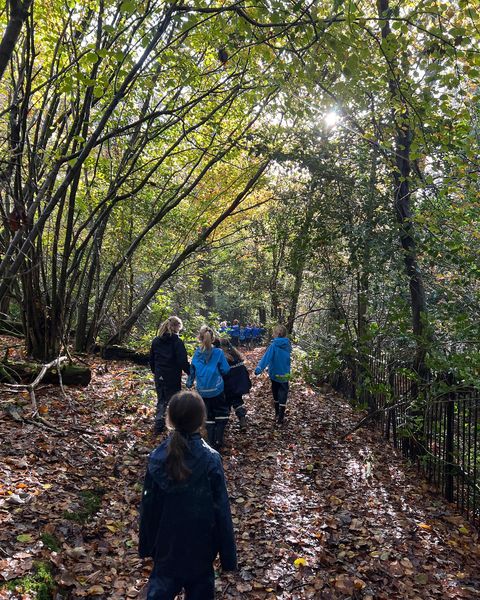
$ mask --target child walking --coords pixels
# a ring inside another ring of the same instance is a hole
[[[192,359],[190,373],[186,387],[191,388],[195,380],[197,391],[204,400],[207,414],[206,429],[209,443],[213,448],[222,449],[225,428],[229,417],[230,408],[225,399],[223,376],[229,372],[230,368],[221,349],[213,346],[215,335],[213,329],[204,324],[199,331],[198,338],[200,345],[196,350]]]
[[[165,412],[171,397],[177,392],[181,390],[181,376],[183,371],[188,375],[190,371],[185,345],[179,337],[179,333],[183,327],[182,320],[175,316],[171,316],[160,325],[157,335],[152,341],[150,355],[150,366],[153,373],[157,397],[157,404],[154,431],[156,436],[164,430],[165,420]]]
[[[172,600],[184,589],[186,600],[213,600],[215,595],[213,562],[218,554],[224,571],[236,570],[237,566],[235,542],[228,495],[220,456],[202,440],[199,432],[205,421],[205,405],[198,393],[191,391],[182,391],[171,398],[167,411],[167,425],[173,432],[149,457],[140,510],[139,553],[141,557],[153,557],[154,565],[149,581],[147,600]]]
[[[243,398],[243,394],[248,394],[252,386],[248,372],[244,364],[244,360],[242,356],[231,344],[227,339],[220,339],[220,346],[230,367],[230,371],[223,377],[224,381],[224,390],[226,401],[229,407],[233,407],[235,413],[239,421],[240,430],[245,431],[246,427],[246,409]]]
[[[258,364],[255,370],[255,374],[259,375],[264,369],[268,369],[274,402],[275,412],[275,419],[278,424],[282,424],[284,420],[289,386],[291,355],[291,345],[290,341],[287,337],[287,330],[285,326],[281,325],[276,325],[273,330],[273,340]]]

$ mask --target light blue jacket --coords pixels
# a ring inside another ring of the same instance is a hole
[[[197,347],[191,362],[190,374],[187,381],[187,387],[191,388],[196,378],[196,387],[199,394],[204,398],[211,398],[217,396],[223,392],[224,388],[223,376],[229,372],[230,367],[221,348],[212,348],[208,351],[204,351]]]
[[[291,356],[291,343],[288,338],[278,337],[279,338],[274,338],[255,370],[255,374],[260,374],[264,369],[268,369],[269,377],[273,380],[279,382],[287,382],[290,378]]]

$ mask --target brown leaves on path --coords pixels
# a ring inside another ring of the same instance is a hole
[[[343,441],[342,436],[359,418],[345,401],[329,391],[319,394],[297,381],[291,385],[285,425],[275,429],[268,377],[253,378],[254,387],[247,401],[249,426],[247,433],[240,432],[232,414],[224,459],[238,544],[240,571],[234,574],[225,573],[217,578],[218,598],[233,599],[371,598],[380,599],[478,598],[479,580],[477,565],[480,554],[477,533],[396,456],[391,447],[370,430],[361,430]],[[152,427],[155,394],[148,370],[128,364],[92,362],[94,377],[88,389],[68,389],[70,406],[54,386],[44,386],[39,392],[39,404],[46,407],[46,422],[55,425],[53,430],[12,418],[11,412],[0,409],[0,599],[36,599],[36,594],[25,587],[22,576],[36,574],[39,564],[48,565],[54,582],[51,588],[54,600],[139,598],[151,565],[137,558],[137,514],[147,454],[153,448]],[[21,395],[2,392],[2,407],[22,404]],[[28,397],[19,409],[20,417],[28,417]],[[248,353],[253,365],[263,350]]]
[[[249,402],[249,431],[244,437],[231,426],[230,438],[232,446],[224,458],[236,527],[241,571],[234,575],[225,574],[222,579],[223,597],[260,599],[341,598],[390,599],[401,598],[478,598],[480,580],[477,567],[480,551],[477,533],[422,481],[415,469],[409,469],[382,437],[370,430],[360,430],[344,441],[343,436],[359,419],[347,402],[330,391],[320,394],[298,381],[291,384],[285,425],[275,429],[269,379],[256,377]],[[256,362],[262,352],[254,351],[251,357]]]

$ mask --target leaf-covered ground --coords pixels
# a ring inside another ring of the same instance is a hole
[[[217,578],[218,598],[272,599],[333,598],[395,599],[472,598],[480,596],[478,533],[401,461],[375,432],[363,429],[343,440],[343,436],[360,418],[343,399],[327,391],[320,394],[299,382],[292,384],[286,422],[282,428],[274,428],[268,378],[256,378],[248,403],[249,430],[243,435],[232,417],[224,460],[237,536],[240,571]],[[0,599],[142,598],[150,564],[137,558],[137,510],[147,455],[155,441],[151,434],[154,394],[149,372],[138,366],[92,361],[94,379],[87,389],[66,388],[68,399],[55,386],[45,386],[38,395],[44,421],[55,429],[27,422],[29,410],[28,397],[1,389],[0,424]],[[258,349],[249,354],[253,363],[264,350]],[[11,407],[23,403],[23,411]]]

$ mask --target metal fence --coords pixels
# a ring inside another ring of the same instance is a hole
[[[436,488],[477,526],[480,526],[480,389],[462,387],[452,379],[437,375],[422,387],[418,388],[414,373],[394,359],[376,350],[361,364],[347,357],[343,368],[337,371],[331,382],[333,387],[348,397],[368,407],[372,420],[390,442],[402,451],[405,457],[415,462],[431,484]]]

